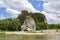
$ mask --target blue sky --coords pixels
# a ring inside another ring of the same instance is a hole
[[[48,23],[53,24],[60,23],[60,0],[0,0],[0,21],[2,19],[11,18],[15,18],[19,15],[17,14],[20,14],[22,10],[27,10],[33,12],[40,12],[45,15]]]
[[[28,0],[33,6],[36,10],[43,11],[43,5],[44,1],[40,1],[34,0],[36,1]],[[7,18],[11,18],[11,14],[7,12],[6,13],[6,8],[2,7],[0,9],[0,14],[4,14],[2,15]]]
[[[7,13],[5,8],[3,7],[1,8],[0,9],[0,14],[3,14],[4,17],[9,18],[11,17],[11,14]]]
[[[28,1],[33,5],[36,10],[43,11],[43,5],[44,1],[38,1],[36,0],[32,2],[31,0]]]

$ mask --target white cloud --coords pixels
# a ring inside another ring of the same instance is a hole
[[[8,7],[15,10],[20,10],[18,11],[24,10],[35,11],[34,7],[31,5],[32,4],[27,1],[29,0],[7,0],[3,2],[6,4],[7,8]]]
[[[0,20],[5,19],[7,18],[5,17],[4,17],[1,13],[0,16]]]
[[[6,10],[8,10],[6,11],[14,15],[15,14],[20,14],[20,11],[15,10],[7,8]]]
[[[4,5],[4,4],[1,0],[0,2],[0,7],[3,7]]]
[[[17,14],[21,14],[21,12],[19,11],[7,8],[6,11],[12,15],[12,16],[10,17],[15,18],[19,15]]]
[[[60,0],[47,0],[48,2],[49,3],[44,3],[43,8],[44,6],[44,11],[41,12],[45,14],[48,21],[48,23],[60,23]]]
[[[28,0],[0,0],[0,7],[4,7],[5,7],[7,12],[12,13],[10,14],[17,16],[14,14],[19,14],[19,11],[26,10],[34,12],[40,12],[34,8],[31,3],[30,4]],[[2,5],[3,5],[4,6],[2,6]]]

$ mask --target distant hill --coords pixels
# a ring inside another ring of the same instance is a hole
[[[42,25],[46,23],[47,25],[47,21],[45,15],[41,13],[35,13],[29,12],[25,10],[24,11],[23,10],[19,16],[18,14],[18,19],[20,19],[21,24],[21,26],[26,18],[26,16],[30,16],[35,20],[36,26],[41,26],[39,25],[42,24]],[[37,28],[41,29],[39,27]]]

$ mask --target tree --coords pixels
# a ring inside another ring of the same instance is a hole
[[[30,13],[28,11],[24,10],[24,12],[23,10],[19,16],[18,14],[18,19],[20,19],[21,24],[21,26],[26,18],[26,16],[30,16]]]

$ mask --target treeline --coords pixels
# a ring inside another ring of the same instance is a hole
[[[20,26],[20,22],[19,19],[12,19],[8,18],[10,19],[0,20],[0,30],[7,31],[18,31]]]
[[[8,18],[9,19],[0,20],[0,30],[9,31],[18,31],[22,29],[20,28],[26,18],[26,16],[30,16],[34,19],[36,24],[36,28],[37,30],[48,29],[60,29],[59,25],[60,27],[60,24],[47,24],[47,19],[46,21],[45,15],[44,15],[41,13],[35,13],[29,12],[25,10],[20,12],[22,13],[20,14],[19,14],[17,18],[12,18],[14,19]]]
[[[60,29],[60,24],[48,24],[47,27],[48,25],[48,29]]]

